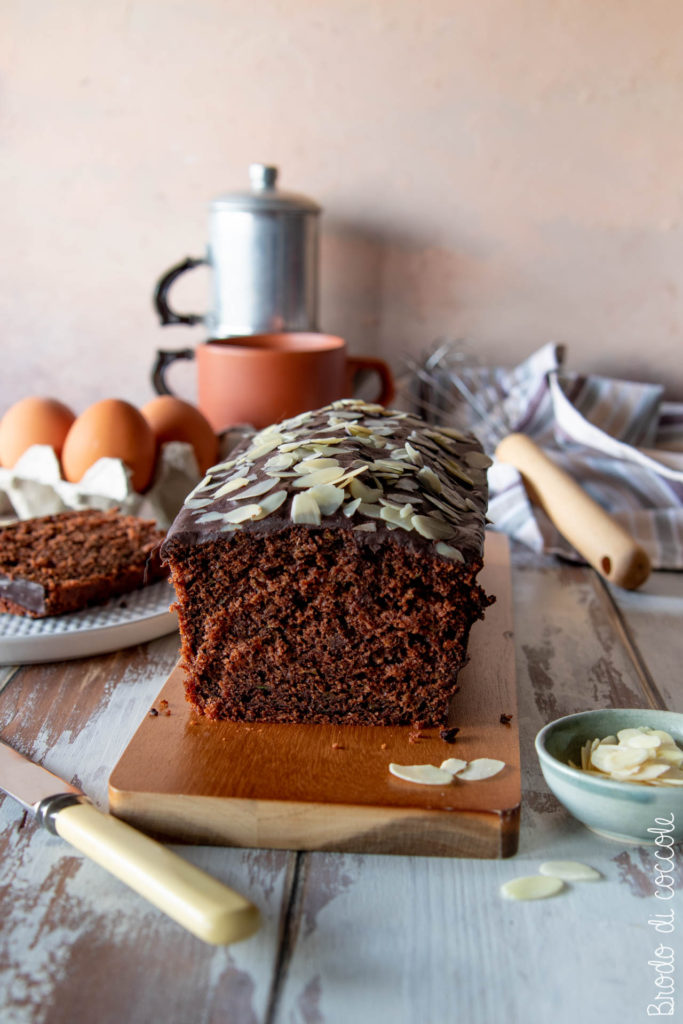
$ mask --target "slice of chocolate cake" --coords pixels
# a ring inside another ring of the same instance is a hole
[[[255,721],[363,724],[445,724],[459,668],[465,663],[469,629],[490,602],[475,580],[481,567],[487,499],[486,468],[490,462],[474,437],[431,427],[412,415],[345,399],[262,430],[227,461],[215,467],[187,499],[162,548],[176,589],[188,699],[197,711],[212,718]]]
[[[117,513],[94,510],[78,510],[20,521],[0,529],[0,611],[39,618],[67,613],[104,602],[111,597],[132,591],[167,574],[159,559],[159,547],[164,535],[153,522]]]

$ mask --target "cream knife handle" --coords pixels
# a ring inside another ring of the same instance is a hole
[[[85,798],[72,798],[45,815],[46,824],[71,845],[104,868],[199,938],[209,943],[223,945],[250,937],[259,927],[259,910],[243,897],[206,873],[122,821],[101,812]]]
[[[498,460],[514,465],[522,475],[531,499],[542,508],[563,536],[581,553],[588,563],[611,582],[626,589],[635,589],[646,580],[650,572],[650,562],[647,554],[634,538],[597,503],[563,470],[557,465],[527,436],[522,434],[511,434],[501,441],[495,453]]]

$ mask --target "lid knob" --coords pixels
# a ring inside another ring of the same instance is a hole
[[[251,186],[255,191],[260,191],[271,190],[275,188],[278,174],[278,167],[259,163],[254,163],[249,166],[249,174]]]

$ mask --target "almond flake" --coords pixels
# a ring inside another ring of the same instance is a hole
[[[437,542],[435,549],[438,554],[458,562],[464,562],[464,558],[460,550],[450,545],[443,542]]]
[[[601,874],[593,868],[579,862],[558,860],[556,861],[547,861],[540,865],[539,872],[543,876],[555,878],[570,882],[587,881],[596,881],[602,878]]]
[[[278,447],[282,440],[281,434],[276,434],[261,443],[252,445],[245,454],[248,459],[255,460],[269,453]]]
[[[206,507],[212,503],[214,499],[213,497],[207,497],[205,498],[186,498],[184,504],[186,508],[195,511]]]
[[[524,876],[513,879],[503,884],[500,888],[501,895],[508,899],[520,901],[547,898],[556,895],[564,889],[564,882],[558,878],[535,875],[533,876]]]
[[[231,493],[245,486],[250,482],[255,479],[254,476],[240,476],[242,477],[232,479],[227,482],[218,489],[213,496],[216,499]]]
[[[442,484],[440,479],[436,473],[430,468],[426,466],[419,470],[417,476],[419,481],[429,490],[437,494],[440,494],[442,490]]]
[[[296,524],[320,525],[321,521],[321,516],[320,509],[315,499],[311,496],[309,491],[305,491],[294,496],[292,501],[291,510],[291,519]]]
[[[236,499],[241,501],[248,498],[257,497],[264,494],[275,486],[275,481],[272,477],[259,481],[251,486],[245,491],[236,496]]]
[[[421,535],[430,540],[446,540],[454,536],[455,531],[453,527],[443,521],[440,521],[434,518],[421,515],[413,515],[411,519],[411,523],[414,529]]]
[[[492,464],[492,459],[483,452],[474,450],[464,453],[464,459],[469,467],[480,469],[488,469]]]
[[[339,480],[343,475],[342,467],[337,464],[336,468],[325,468],[316,470],[297,479],[292,485],[296,488],[310,488],[322,484],[330,484]]]
[[[319,484],[304,492],[309,495],[315,500],[319,507],[321,514],[326,516],[331,515],[338,509],[343,502],[345,497],[344,489],[330,484]]]
[[[408,529],[412,528],[402,515],[402,511],[399,507],[384,504],[380,509],[380,518],[389,523]]]
[[[443,761],[440,766],[441,770],[449,772],[453,775],[456,775],[468,766],[468,762],[457,758],[452,757]]]
[[[467,781],[481,781],[492,777],[497,774],[505,768],[505,762],[496,759],[488,758],[478,758],[469,762],[465,769],[458,773],[458,778]]]
[[[423,467],[423,459],[421,454],[409,441],[405,441],[405,449],[408,459],[414,464],[420,467]]]
[[[279,490],[269,494],[260,501],[261,513],[253,518],[256,520],[260,520],[271,514],[284,503],[287,497],[287,491],[283,490]]]
[[[313,454],[302,460],[298,465],[294,466],[294,472],[297,474],[306,474],[314,471],[333,468],[338,469],[342,468],[336,458],[318,457]]]
[[[223,519],[229,523],[239,523],[259,517],[262,510],[260,505],[256,504],[250,504],[233,509],[228,512],[223,514]]]
[[[344,515],[350,518],[357,511],[361,504],[361,499],[357,498],[347,503],[342,510]]]
[[[364,523],[353,527],[353,531],[358,532],[376,532],[376,525],[373,523]]]
[[[453,776],[448,771],[444,771],[430,764],[408,765],[401,765],[390,762],[389,767],[390,773],[401,780],[424,785],[451,785]]]
[[[358,498],[365,502],[370,503],[376,502],[383,493],[382,487],[375,488],[368,486],[357,478],[353,478],[350,483],[349,488],[350,492],[354,498]]]
[[[380,506],[376,504],[372,504],[361,502],[357,510],[362,514],[370,518],[380,518],[381,512]]]
[[[269,472],[289,469],[294,463],[296,461],[293,453],[289,454],[280,454],[271,458],[265,463],[263,468],[265,472]]]
[[[453,459],[444,459],[443,461],[445,466],[450,474],[469,486],[474,487],[474,482],[470,476],[464,472],[459,464]]]

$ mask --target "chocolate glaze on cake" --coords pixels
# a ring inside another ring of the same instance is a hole
[[[431,427],[410,414],[347,399],[261,431],[225,462],[213,468],[189,497],[172,526],[161,552],[170,564],[177,595],[188,699],[203,715],[241,720],[376,724],[420,722],[444,724],[459,668],[465,662],[468,631],[490,601],[475,582],[481,565],[487,498],[485,469],[490,462],[473,436]]]

